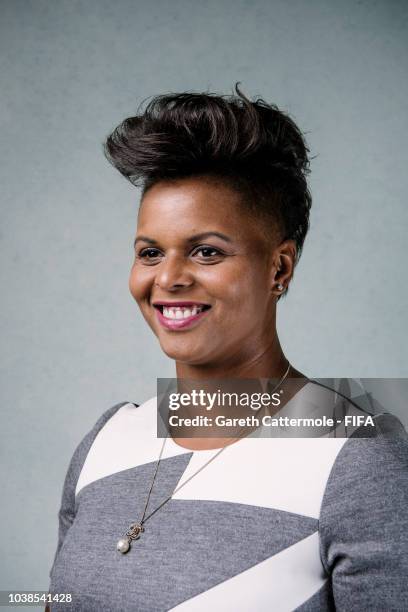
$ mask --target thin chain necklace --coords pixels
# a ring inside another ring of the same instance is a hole
[[[170,501],[175,494],[203,470],[223,452],[230,444],[223,447],[180,485],[151,512],[146,516],[147,509],[152,491],[169,433],[168,432],[162,446],[148,493],[142,516],[139,522],[135,522],[130,525],[128,530],[124,536],[118,540],[116,547],[117,551],[123,554],[127,553],[131,546],[131,542],[138,539],[144,530],[144,524],[157,512],[166,504]],[[284,382],[288,375],[291,367],[288,360],[287,369],[282,377],[274,387],[270,393],[273,394],[276,389]]]

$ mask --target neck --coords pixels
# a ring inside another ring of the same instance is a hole
[[[224,359],[219,363],[215,362],[202,364],[191,364],[176,362],[176,370],[177,378],[187,379],[189,378],[197,380],[203,379],[222,378],[280,378],[285,372],[288,365],[288,361],[283,352],[277,334],[272,339],[269,344],[260,349],[249,351],[245,354],[233,355],[228,359]]]
[[[190,364],[176,362],[176,370],[177,378],[182,379],[202,380],[209,379],[232,379],[237,378],[280,379],[288,370],[288,361],[283,352],[276,331],[269,343],[264,343],[262,349],[249,351],[245,354],[241,353],[228,359],[222,359],[220,363]],[[204,450],[220,448],[238,441],[233,438],[179,438],[173,436],[173,441],[182,447],[192,450]],[[299,379],[299,385],[295,385],[294,389],[286,395],[288,401],[301,386],[305,385],[305,376],[291,366],[287,377]]]

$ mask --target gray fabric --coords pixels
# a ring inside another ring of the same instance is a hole
[[[335,609],[332,590],[330,581],[328,579],[323,585],[314,595],[300,606],[296,608],[295,612],[321,612],[334,611]]]
[[[331,579],[336,610],[349,612],[366,610],[391,611],[408,610],[408,443],[406,438],[378,438],[372,439],[351,439],[345,444],[335,462],[324,493],[319,522],[322,561]]]
[[[319,520],[273,509],[228,502],[193,500],[172,500],[146,523],[146,531],[134,545],[131,553],[123,557],[115,551],[116,541],[128,527],[130,519],[140,516],[146,497],[146,482],[150,482],[156,462],[142,465],[101,478],[85,486],[74,499],[76,482],[89,449],[99,430],[124,402],[108,409],[77,448],[71,461],[65,482],[60,513],[59,541],[51,575],[50,592],[72,592],[72,606],[53,604],[52,611],[81,612],[159,612],[164,611],[251,567],[319,530],[321,557],[328,579],[321,589],[297,609],[301,612],[339,610],[360,612],[364,610],[408,610],[408,443],[405,432],[400,431],[400,438],[348,439],[332,467],[323,498]],[[171,492],[186,468],[193,453],[188,452],[162,460],[149,507],[154,508]],[[391,417],[380,417],[378,433],[396,430]]]
[[[100,430],[109,419],[124,405],[129,402],[121,402],[116,404],[103,413],[93,427],[78,445],[74,452],[68,468],[63,487],[61,504],[59,512],[59,525],[57,549],[54,558],[53,567],[67,532],[72,524],[75,517],[75,491],[77,482],[83,465],[90,448],[95,438]],[[52,572],[51,567],[50,576]]]
[[[145,531],[140,539],[133,544],[132,552],[124,557],[115,551],[116,541],[128,527],[130,519],[141,516],[146,498],[146,483],[150,483],[156,463],[152,462],[102,478],[85,486],[77,496],[75,520],[67,533],[52,575],[51,592],[71,592],[75,603],[72,607],[61,605],[61,610],[83,610],[89,612],[104,610],[148,612],[166,610],[251,567],[317,531],[317,520],[291,513],[267,508],[215,501],[172,500],[146,522]],[[149,506],[152,510],[174,490],[192,455],[188,453],[161,460]]]

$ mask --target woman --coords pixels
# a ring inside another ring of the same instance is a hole
[[[408,510],[408,443],[404,437],[361,439],[332,438],[262,438],[243,436],[184,436],[172,433],[164,442],[156,436],[157,401],[155,397],[138,406],[124,401],[105,412],[74,453],[65,482],[60,513],[59,541],[51,574],[50,593],[71,593],[72,603],[60,609],[100,611],[224,610],[408,610]],[[309,383],[288,361],[280,345],[276,327],[276,304],[288,290],[308,229],[311,198],[307,185],[308,151],[300,130],[286,114],[261,100],[251,102],[236,88],[236,96],[224,97],[207,94],[178,94],[156,97],[143,112],[124,121],[106,140],[106,153],[113,166],[143,190],[135,238],[135,257],[130,276],[129,289],[166,355],[175,361],[178,380],[270,379],[273,390],[288,391],[279,408],[305,414],[317,390],[319,404],[330,403],[333,393]],[[389,426],[377,418],[377,430]]]

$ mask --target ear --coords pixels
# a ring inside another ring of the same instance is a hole
[[[286,291],[293,275],[296,261],[297,251],[295,242],[292,240],[285,240],[275,249],[272,256],[271,279],[271,289],[272,293],[279,297]]]

